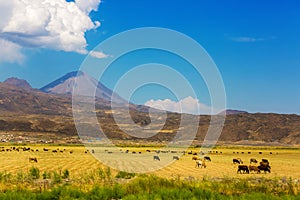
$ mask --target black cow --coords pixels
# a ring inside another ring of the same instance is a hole
[[[251,158],[250,160],[250,164],[254,163],[257,164],[258,162],[255,158]]]
[[[211,161],[211,158],[208,156],[204,156],[204,160]]]
[[[239,165],[238,168],[237,173],[243,173],[241,172],[249,174],[249,169],[247,165]]]
[[[179,160],[179,157],[177,156],[173,156],[173,160]]]
[[[153,156],[153,160],[157,160],[160,161],[160,160],[159,156]]]
[[[266,159],[262,159],[262,162],[265,163],[269,164],[269,161]]]
[[[239,158],[234,158],[233,160],[233,164],[243,164],[243,161]]]

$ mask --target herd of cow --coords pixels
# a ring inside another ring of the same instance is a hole
[[[240,158],[234,158],[233,161],[234,164],[239,164],[238,167],[237,173],[244,173],[248,174],[253,171],[254,172],[258,173],[262,172],[262,171],[266,173],[267,172],[271,173],[271,167],[269,161],[266,159],[262,159],[262,161],[258,164],[260,165],[252,165],[253,163],[256,164],[259,162],[254,158],[251,158],[250,161],[250,165],[240,165],[244,163],[243,162]]]
[[[38,152],[41,150],[37,149],[34,149],[30,147],[25,147],[19,146],[17,147],[14,146],[10,147],[0,147],[0,152],[14,152],[12,151],[21,152],[21,151],[28,152]],[[73,150],[59,149],[60,148],[54,149],[43,148],[41,151],[45,152],[60,153],[68,152],[68,153],[72,154],[73,152]],[[37,163],[38,161],[39,160],[35,157],[29,157],[29,162],[33,162]],[[83,152],[87,154],[89,151],[90,150],[86,150]],[[94,153],[94,150],[91,152]]]
[[[261,173],[262,172],[271,172],[271,167],[269,162],[267,159],[263,159],[258,164],[258,162],[255,158],[251,158],[250,161],[250,165],[247,165],[243,164],[243,162],[241,158],[233,158],[232,163],[234,164],[238,164],[237,174],[238,173],[248,174],[251,172]],[[149,150],[145,150],[148,152],[152,152],[152,151],[156,153],[153,157],[154,162],[155,161],[159,161],[161,160],[159,156],[160,153],[181,153],[190,155],[194,156],[192,158],[196,163],[195,167],[200,168],[206,168],[206,161],[211,162],[211,158],[203,153],[203,152],[198,153],[190,151],[173,151]],[[29,147],[12,147],[8,148],[0,147],[0,152],[7,151],[7,152],[12,151],[24,151],[37,152],[40,150],[36,149],[33,149]],[[66,149],[51,149],[43,148],[42,151],[47,152],[57,153],[60,152],[62,153],[67,151]],[[38,162],[38,159],[35,157],[29,157],[29,162]],[[173,160],[179,160],[179,156],[175,155],[173,155]],[[133,151],[130,153],[135,154],[137,153],[140,154],[142,153]],[[68,151],[71,155],[73,153],[73,149]],[[113,153],[111,152],[105,149],[105,152],[109,153]],[[129,153],[129,149],[123,152],[125,153]],[[221,152],[209,152],[212,153],[223,153]],[[89,150],[86,150],[85,153],[89,153]],[[94,149],[90,152],[95,153]]]
[[[237,173],[249,174],[250,172],[254,172],[258,173],[265,172],[271,173],[271,167],[269,161],[266,159],[262,159],[262,160],[257,166],[258,162],[255,158],[250,158],[250,165],[244,165],[242,159],[240,158],[233,158],[233,164],[238,164],[238,168]],[[197,156],[193,156],[192,158],[196,163],[195,167],[200,168],[206,168],[206,161],[212,162],[210,157],[206,155],[206,156],[200,153],[202,155],[203,155],[201,158]],[[154,155],[153,157],[153,161],[154,160],[160,161],[160,157],[158,155]],[[177,156],[173,156],[173,160],[179,160],[179,157]],[[194,153],[190,152],[187,154],[193,155],[197,155],[197,153]]]

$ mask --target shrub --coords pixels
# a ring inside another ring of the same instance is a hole
[[[29,170],[29,176],[33,179],[39,179],[40,175],[40,172],[38,168],[36,167],[31,167]]]
[[[65,169],[63,172],[62,178],[65,179],[69,178],[70,175],[68,169]]]
[[[45,172],[42,174],[43,179],[50,179],[51,177],[51,173],[47,171],[43,171]]]
[[[130,179],[134,177],[135,177],[136,174],[134,173],[130,173],[123,171],[119,171],[117,175],[116,174],[116,178]]]

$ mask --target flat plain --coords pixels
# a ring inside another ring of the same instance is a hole
[[[185,154],[178,153],[181,151],[158,153],[154,151],[161,149],[158,147],[121,147],[113,150],[103,147],[89,147],[88,151],[85,146],[59,145],[29,145],[25,146],[3,145],[0,152],[0,171],[10,173],[27,172],[33,166],[39,168],[40,171],[62,170],[66,169],[70,171],[70,178],[80,177],[99,168],[105,168],[110,167],[115,174],[118,170],[122,170],[132,172],[144,172],[157,175],[161,177],[170,178],[178,177],[185,178],[199,178],[208,177],[214,179],[228,177],[247,178],[252,177],[281,178],[283,177],[296,179],[300,178],[300,148],[272,147],[237,147],[223,146],[215,147],[209,155],[212,161],[206,161],[207,168],[196,168],[195,161],[191,159],[194,155],[188,154],[188,152],[199,153],[200,148],[191,148],[187,150]],[[268,159],[271,167],[271,173],[264,173],[257,174],[252,172],[249,174],[237,174],[237,165],[232,162],[233,158],[241,158],[244,165],[250,165],[250,158],[255,158],[259,162],[263,159]],[[11,150],[5,150],[15,148],[31,147],[29,151],[23,151],[21,148],[19,151]],[[160,161],[152,160],[155,155],[159,156]],[[37,158],[37,162],[29,161],[30,158]],[[173,160],[173,156],[179,156],[179,160]],[[43,151],[44,147],[49,151]]]

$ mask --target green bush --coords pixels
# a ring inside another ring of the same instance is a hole
[[[47,171],[43,171],[45,172],[42,174],[43,179],[50,179],[51,177],[51,173]]]
[[[69,169],[65,169],[63,172],[62,178],[65,179],[69,178],[70,174],[68,170]]]
[[[130,173],[123,171],[119,171],[117,175],[116,174],[116,178],[130,179],[136,176],[136,174],[134,173]]]
[[[40,172],[38,168],[36,167],[31,167],[29,170],[29,176],[33,179],[39,179],[40,175]]]

